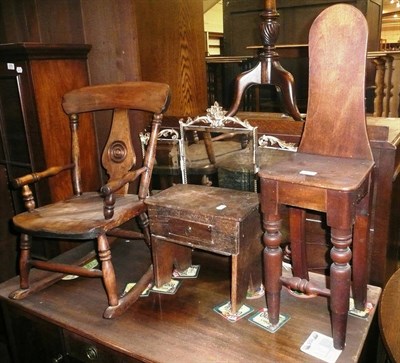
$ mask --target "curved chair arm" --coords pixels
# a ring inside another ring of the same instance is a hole
[[[138,177],[149,169],[147,167],[143,167],[133,171],[129,172],[119,179],[110,181],[108,183],[101,187],[100,191],[104,199],[104,215],[105,219],[111,219],[114,213],[114,209],[115,199],[114,193],[121,189],[127,184],[132,182],[138,178]]]
[[[24,186],[30,184],[35,183],[43,179],[51,177],[56,175],[63,171],[68,169],[72,169],[74,167],[74,163],[62,166],[54,166],[40,172],[36,172],[25,175],[15,179],[11,181],[11,183],[14,189],[16,189]]]
[[[31,173],[18,178],[12,180],[11,183],[14,189],[22,188],[22,195],[24,202],[25,207],[27,211],[32,212],[36,207],[35,200],[31,188],[28,186],[39,181],[56,175],[65,170],[74,168],[74,163],[62,166],[57,166],[51,167],[43,171],[35,173]]]

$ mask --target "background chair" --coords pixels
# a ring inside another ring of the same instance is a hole
[[[69,165],[51,168],[43,172],[35,173],[16,179],[14,185],[21,187],[27,211],[14,217],[13,221],[15,226],[21,233],[19,266],[20,270],[20,289],[11,293],[10,298],[21,299],[54,283],[65,274],[102,278],[107,296],[109,305],[103,316],[109,318],[119,315],[129,307],[153,278],[151,267],[131,291],[122,297],[118,294],[115,274],[111,256],[110,245],[117,236],[126,239],[144,239],[150,246],[150,237],[144,200],[148,196],[155,155],[157,137],[163,114],[169,103],[169,85],[149,82],[127,82],[122,83],[84,87],[65,94],[62,105],[70,120],[72,140],[72,159]],[[102,186],[99,192],[87,192],[82,190],[82,180],[84,173],[80,168],[80,153],[86,152],[79,147],[85,144],[83,139],[80,144],[78,137],[79,114],[112,109],[113,115],[111,130],[102,157],[102,163],[108,176],[108,183]],[[31,237],[45,238],[50,240],[61,239],[84,241],[93,240],[97,242],[96,250],[100,265],[99,269],[81,267],[96,256],[92,253],[81,258],[72,265],[49,261],[33,260],[30,255]],[[29,184],[37,182],[44,178],[53,176],[66,170],[71,170],[74,195],[66,200],[36,208]],[[128,112],[130,109],[143,111],[152,114],[150,137],[144,160],[136,158],[131,138],[130,119]],[[31,267],[60,273],[29,284],[29,275]],[[123,224],[136,217],[143,233],[120,228]],[[138,194],[130,194],[128,190],[129,184],[138,181]]]
[[[367,135],[364,100],[367,35],[367,23],[361,12],[351,5],[337,4],[323,11],[316,19],[311,28],[309,38],[310,70],[307,120],[298,151],[271,150],[261,156],[260,166],[261,202],[264,230],[264,260],[267,303],[270,322],[276,326],[279,318],[280,293],[282,284],[302,292],[330,296],[334,348],[344,349],[349,305],[351,276],[353,279],[353,293],[356,309],[364,310],[367,295],[369,214],[371,175],[374,163]],[[326,213],[328,225],[331,229],[331,257],[333,262],[330,269],[330,289],[313,285],[308,278],[305,244],[305,211],[308,209]],[[289,205],[289,224],[294,278],[282,277],[281,218],[279,211],[279,204]],[[352,258],[352,270],[349,264]]]

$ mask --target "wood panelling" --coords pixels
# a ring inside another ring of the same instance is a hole
[[[167,113],[170,115],[195,116],[199,114],[204,114],[207,106],[206,75],[203,13],[202,0],[135,0],[137,11],[138,32],[142,75],[143,80],[163,82],[170,84],[172,92],[171,104]]]
[[[136,13],[133,0],[119,0],[115,1],[109,0],[81,0],[83,29],[86,43],[93,46],[88,58],[89,78],[92,85],[112,82],[133,81],[141,80],[136,23]],[[110,118],[106,115],[95,115],[98,122],[96,127],[98,146],[98,153],[101,154],[107,139],[110,125]],[[140,150],[140,146],[137,142],[135,145],[135,151],[139,156]],[[144,127],[135,123],[134,126],[142,128]]]
[[[21,1],[15,0],[0,0],[0,42],[30,42],[53,43],[83,43],[83,37],[80,4],[81,0],[25,0]]]
[[[140,64],[138,61],[138,43],[136,27],[136,14],[133,0],[119,0],[115,1],[105,0],[81,0],[83,28],[85,35],[85,43],[92,44],[92,50],[89,56],[89,62],[90,80],[91,84],[96,84],[119,81],[135,81],[140,79]]]
[[[41,130],[45,161],[47,166],[58,165],[66,165],[70,163],[71,137],[69,122],[59,101],[65,93],[75,88],[82,87],[88,85],[86,63],[81,60],[70,60],[56,59],[54,60],[31,60],[30,65],[34,95],[37,101],[38,122]],[[81,145],[86,152],[81,155],[82,161],[86,175],[91,175],[93,178],[86,178],[85,190],[93,190],[99,186],[98,171],[94,150],[96,150],[96,142],[92,120],[81,120],[78,131],[84,136],[84,145]],[[60,200],[69,197],[73,192],[69,175],[61,174],[49,180],[52,200]],[[53,77],[48,75],[60,75]]]
[[[35,1],[31,0],[21,1],[16,1],[0,0],[0,43],[21,42],[39,42],[40,38],[40,33],[36,10]]]
[[[204,56],[205,52],[203,33],[202,0],[56,0],[0,0],[0,43],[30,42],[47,43],[83,43],[93,45],[88,59],[89,84],[97,84],[123,81],[150,80],[168,83],[172,91],[172,102],[168,112],[172,115],[186,115],[195,116],[200,113],[204,113],[207,106],[206,76]],[[103,123],[96,130],[97,135],[98,151],[102,150],[108,133],[109,123]],[[137,144],[135,150],[140,151]]]
[[[81,0],[42,0],[38,1],[36,0],[35,3],[37,15],[37,20],[40,33],[40,38],[42,42],[53,43],[85,43],[84,37],[81,12],[80,7]],[[28,18],[30,15],[28,12]]]

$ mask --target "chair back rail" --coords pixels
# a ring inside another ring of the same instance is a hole
[[[333,156],[373,160],[372,154],[367,135],[364,99],[365,91],[365,83],[366,55],[367,40],[365,35],[368,31],[366,21],[353,21],[353,15],[362,19],[363,13],[343,12],[341,7],[336,7],[327,12],[321,14],[314,22],[310,30],[309,45],[309,92],[306,123],[299,147],[299,151],[308,153]],[[332,42],[333,38],[337,42],[347,43],[347,47],[336,47]],[[317,56],[323,52],[324,56]]]

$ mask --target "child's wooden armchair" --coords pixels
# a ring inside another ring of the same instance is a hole
[[[20,289],[11,293],[10,298],[21,299],[52,284],[62,278],[64,274],[102,278],[108,299],[108,307],[104,313],[104,317],[111,318],[122,313],[137,299],[144,288],[154,278],[151,267],[131,291],[122,297],[118,294],[115,274],[111,256],[109,236],[131,239],[143,239],[150,245],[150,237],[144,200],[148,195],[155,156],[157,137],[163,114],[168,106],[170,90],[167,84],[149,82],[126,82],[122,83],[84,87],[65,94],[62,106],[69,117],[72,137],[72,159],[70,165],[53,167],[43,172],[35,173],[14,180],[15,187],[21,187],[27,211],[14,217],[13,221],[15,226],[21,233],[19,266],[20,270]],[[78,135],[79,114],[102,110],[113,110],[112,126],[102,157],[102,163],[109,178],[107,183],[99,191],[83,192],[81,184],[80,155],[85,150],[80,150]],[[48,261],[40,261],[30,258],[31,237],[45,238],[49,240],[65,239],[82,241],[97,240],[96,251],[80,259],[76,264],[70,265]],[[74,194],[71,198],[37,208],[29,185],[67,170],[71,171]],[[151,135],[144,160],[135,156],[131,135],[129,110],[144,111],[152,115],[151,128]],[[29,276],[32,267],[58,273],[30,284]],[[143,233],[120,229],[121,225],[136,217]],[[99,260],[101,268],[88,269],[81,267],[96,256]],[[129,184],[138,180],[138,194],[128,193]]]

